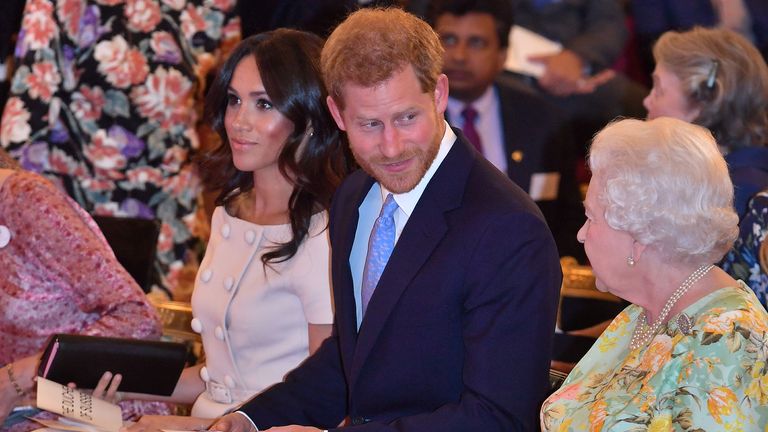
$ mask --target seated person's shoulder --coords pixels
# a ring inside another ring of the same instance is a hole
[[[49,180],[38,174],[22,170],[0,169],[0,186],[7,186],[12,188],[11,194],[22,193],[25,195],[33,195],[37,197],[43,197],[48,195],[61,193]]]

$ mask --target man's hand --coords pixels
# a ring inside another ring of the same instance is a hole
[[[291,425],[287,426],[275,427],[271,428],[264,432],[322,432],[322,430],[317,428],[306,426]]]
[[[158,432],[164,429],[169,430],[205,430],[212,421],[212,419],[206,419],[194,417],[180,416],[146,415],[140,418],[137,422],[127,427],[121,428],[120,432]]]
[[[212,431],[229,432],[256,432],[256,430],[251,422],[244,415],[235,412],[224,416],[219,419],[212,425],[208,429]]]
[[[569,50],[564,50],[559,53],[554,55],[540,56],[533,56],[528,59],[545,65],[545,73],[538,80],[540,86],[548,92],[554,95],[563,97],[575,94],[583,94],[590,93],[615,75],[613,71],[607,70],[591,77],[584,76],[584,64],[580,57],[575,53]]]

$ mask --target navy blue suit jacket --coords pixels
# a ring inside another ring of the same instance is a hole
[[[316,353],[280,382],[241,407],[260,429],[283,424],[303,424],[332,428],[346,417],[351,430],[380,431],[496,431],[533,430],[537,428],[539,406],[548,392],[548,371],[561,275],[556,247],[540,211],[527,195],[473,149],[461,136],[435,173],[406,224],[371,299],[359,331],[356,324],[356,310],[349,259],[358,220],[358,207],[375,181],[362,170],[352,174],[337,191],[331,211],[332,275],[336,317],[333,334]]]

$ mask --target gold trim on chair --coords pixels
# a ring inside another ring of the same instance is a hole
[[[562,257],[560,261],[563,275],[560,297],[574,297],[595,299],[618,302],[622,301],[618,297],[610,293],[597,290],[595,283],[595,278],[591,267],[587,266],[579,265],[575,258],[571,257]]]

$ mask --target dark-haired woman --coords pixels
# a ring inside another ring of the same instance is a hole
[[[211,420],[276,382],[308,356],[330,333],[332,318],[329,270],[329,245],[326,232],[328,207],[334,190],[348,170],[346,148],[325,105],[326,93],[321,80],[319,62],[322,39],[304,32],[282,29],[247,38],[236,48],[216,78],[206,101],[208,116],[224,143],[200,161],[201,175],[209,188],[221,190],[212,221],[212,232],[192,296],[193,329],[201,334],[206,357],[206,365],[185,371],[173,397],[178,402],[195,400],[191,418],[146,417],[133,428],[143,430],[150,428],[197,429],[206,427]]]

